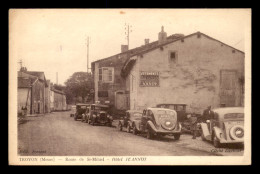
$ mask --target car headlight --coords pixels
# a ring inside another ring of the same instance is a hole
[[[210,123],[210,120],[206,120],[207,123]]]
[[[94,119],[96,116],[97,115],[93,115]]]

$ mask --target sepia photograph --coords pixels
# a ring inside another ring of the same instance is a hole
[[[9,165],[231,165],[251,165],[251,9],[9,9],[9,160]]]

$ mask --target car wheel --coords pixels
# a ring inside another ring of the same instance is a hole
[[[174,134],[174,138],[175,140],[179,140],[181,134]]]
[[[206,141],[206,139],[202,131],[201,133],[201,137],[202,141]]]
[[[92,121],[91,124],[93,127],[95,125],[94,121]]]
[[[213,143],[214,147],[219,148],[221,144],[220,143],[216,136],[214,135],[213,139]]]
[[[91,124],[91,121],[92,120],[88,119],[88,124]]]
[[[77,120],[77,116],[74,116],[74,120],[76,121]]]
[[[122,126],[120,122],[118,124],[118,130],[121,131],[122,131]]]
[[[131,132],[135,135],[137,135],[137,129],[135,125],[133,127],[133,132]]]
[[[153,135],[151,131],[148,129],[147,131],[146,138],[149,139],[153,139]]]
[[[129,123],[127,126],[127,132],[130,133],[130,128],[131,130]]]

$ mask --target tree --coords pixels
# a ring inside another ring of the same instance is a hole
[[[66,87],[64,92],[66,93],[67,101],[69,103],[73,103],[74,96],[75,97],[82,97],[82,98],[84,102],[85,97],[89,95],[87,94],[90,94],[90,90],[93,89],[93,79],[91,73],[83,72],[75,72],[65,83]]]

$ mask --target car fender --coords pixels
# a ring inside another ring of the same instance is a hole
[[[223,132],[222,129],[221,129],[218,127],[213,127],[213,131],[214,131],[216,137],[220,140],[221,139],[220,134],[222,133],[223,136]]]
[[[157,130],[153,123],[151,123],[153,122],[149,120],[148,122],[147,120],[146,129],[148,129],[148,126],[150,128],[155,132],[157,132]]]
[[[211,140],[211,136],[209,131],[207,123],[200,123],[201,128],[203,136],[205,137],[205,139],[210,141]]]

